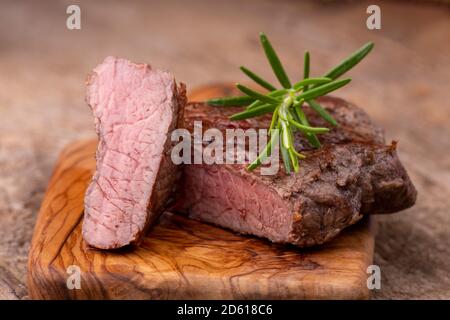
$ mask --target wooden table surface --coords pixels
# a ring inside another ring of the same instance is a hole
[[[418,189],[419,197],[416,206],[404,212],[379,218],[374,263],[380,266],[382,275],[381,289],[373,292],[373,298],[450,298],[450,87],[450,10],[448,6],[426,2],[388,1],[239,1],[204,1],[149,2],[91,1],[1,1],[0,9],[0,299],[27,299],[26,260],[36,215],[57,156],[65,144],[76,139],[94,137],[92,116],[84,101],[84,80],[87,73],[107,55],[115,55],[169,69],[190,88],[211,82],[244,81],[237,67],[244,64],[273,80],[257,40],[258,31],[266,31],[279,52],[293,78],[300,74],[303,51],[309,49],[312,55],[312,75],[320,75],[344,56],[370,39],[376,43],[374,53],[351,73],[353,83],[339,92],[340,96],[350,100],[364,108],[374,119],[385,127],[387,138],[399,140],[399,155]],[[380,5],[382,13],[382,30],[370,31],[365,27],[366,9],[371,2]],[[81,6],[82,30],[68,31],[65,26],[66,6],[75,3]]]

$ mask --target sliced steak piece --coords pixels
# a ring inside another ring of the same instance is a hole
[[[279,243],[289,243],[302,247],[321,244],[335,237],[340,231],[361,219],[365,214],[395,212],[412,206],[416,198],[416,191],[395,152],[396,144],[386,146],[384,142],[383,131],[371,121],[366,113],[357,107],[340,99],[329,97],[320,98],[320,103],[333,115],[340,125],[325,135],[319,135],[323,146],[319,149],[312,149],[303,137],[297,136],[298,146],[307,157],[300,162],[300,170],[298,174],[287,175],[281,170],[274,176],[261,176],[258,171],[248,172],[243,165],[234,164],[212,165],[185,165],[183,169],[183,178],[175,210],[187,214],[192,218],[227,228],[245,234],[257,235]],[[192,131],[194,120],[203,120],[203,130],[213,127],[223,130],[229,128],[267,128],[270,120],[270,116],[234,122],[228,121],[228,116],[242,109],[236,108],[213,108],[200,103],[194,103],[187,106],[185,113],[185,127]],[[305,110],[313,126],[327,126],[326,122],[305,106]]]
[[[135,64],[123,59],[108,57],[105,61],[94,69],[87,82],[87,102],[92,109],[99,141],[96,157],[97,163],[95,173],[85,195],[85,212],[83,226],[83,237],[88,244],[94,247],[104,249],[118,248],[130,244],[137,244],[148,226],[154,221],[165,208],[172,194],[172,190],[179,175],[170,158],[172,146],[170,138],[171,131],[178,126],[179,110],[183,110],[186,99],[184,84],[177,87],[174,77],[167,72],[155,69],[145,64]]]

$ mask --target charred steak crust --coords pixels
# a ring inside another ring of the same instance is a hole
[[[103,63],[96,67],[87,80],[87,102],[93,111],[96,131],[99,137],[99,142],[96,154],[96,170],[85,195],[85,211],[83,225],[83,237],[90,246],[103,249],[119,248],[131,244],[138,244],[147,228],[155,221],[165,208],[171,197],[173,188],[177,183],[179,172],[170,159],[172,146],[170,134],[180,124],[179,111],[183,109],[186,101],[184,84],[177,87],[174,77],[167,72],[154,69],[145,64],[135,64],[123,59],[108,57]]]
[[[245,234],[250,234],[266,238],[274,242],[289,243],[302,247],[321,244],[333,238],[342,230],[360,220],[365,214],[394,212],[408,208],[414,204],[416,197],[416,191],[397,156],[395,144],[386,146],[382,129],[373,123],[363,110],[341,99],[330,97],[322,97],[319,102],[338,120],[339,127],[320,137],[323,147],[317,150],[310,148],[302,137],[297,137],[298,147],[307,155],[307,159],[301,161],[301,171],[294,175],[286,175],[281,171],[275,176],[262,176],[257,172],[248,172],[243,165],[232,164],[216,165],[184,165],[179,195],[174,210],[188,215],[192,218],[210,223]],[[203,129],[216,128],[223,131],[229,128],[267,128],[270,120],[268,116],[254,119],[230,122],[227,117],[241,109],[237,108],[213,108],[201,103],[192,103],[187,105],[184,120],[184,126],[192,131],[194,120],[203,120]],[[305,105],[305,110],[313,126],[328,126],[328,125]]]

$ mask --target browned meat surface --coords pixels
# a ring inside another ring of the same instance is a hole
[[[319,101],[335,118],[340,125],[325,135],[320,136],[323,147],[317,150],[310,147],[303,137],[297,137],[298,147],[308,157],[300,162],[301,168],[299,174],[287,175],[281,169],[277,175],[261,176],[258,171],[248,172],[243,165],[234,164],[212,165],[185,165],[178,200],[175,207],[176,211],[186,213],[192,218],[227,228],[245,234],[250,234],[266,238],[277,243],[290,243],[301,247],[321,244],[333,238],[342,230],[358,221],[366,214],[395,212],[412,206],[416,198],[416,191],[397,156],[395,143],[385,146],[382,129],[373,123],[365,112],[353,105],[340,99],[329,97],[323,97]],[[228,128],[267,128],[270,120],[268,116],[242,121],[230,122],[227,117],[241,108],[213,108],[200,103],[192,103],[187,106],[184,119],[186,128],[193,130],[193,120],[203,120],[203,130],[214,127],[223,131]],[[327,126],[326,122],[306,107],[305,111],[314,126]]]

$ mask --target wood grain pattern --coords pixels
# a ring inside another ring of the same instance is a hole
[[[151,230],[139,248],[113,251],[100,251],[86,247],[81,236],[81,227],[83,212],[83,196],[95,166],[94,154],[96,147],[96,140],[86,140],[71,144],[61,154],[50,182],[36,224],[29,257],[28,282],[30,296],[35,299],[342,299],[364,299],[369,297],[366,269],[373,257],[374,235],[369,219],[350,228],[336,239],[321,248],[302,250],[289,246],[275,245],[257,238],[240,236],[228,231],[165,212],[158,224]],[[209,86],[191,93],[190,100],[199,100],[232,92],[230,86]],[[66,271],[69,265],[78,265],[81,270],[81,290],[69,290],[66,285],[68,275]]]

